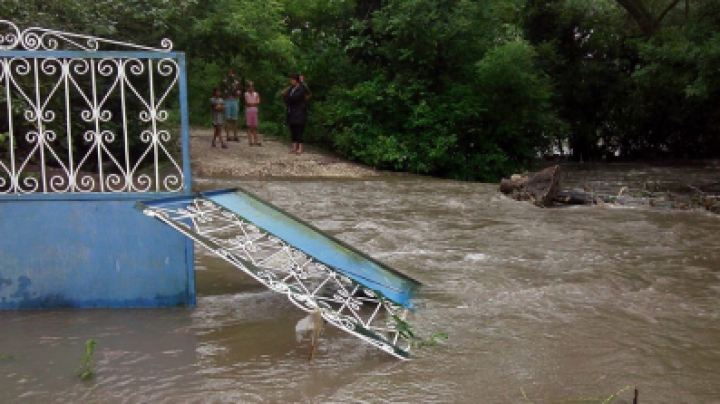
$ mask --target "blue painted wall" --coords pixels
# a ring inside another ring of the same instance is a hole
[[[147,217],[134,207],[137,200],[145,200],[158,196],[154,194],[105,194],[69,199],[22,196],[0,200],[0,309],[47,308],[67,307],[80,308],[117,308],[195,306],[195,293],[192,242],[176,231],[156,220]]]

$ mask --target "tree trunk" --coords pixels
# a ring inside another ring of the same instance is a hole
[[[616,0],[617,3],[627,11],[636,22],[643,33],[647,37],[652,37],[656,32],[665,16],[674,8],[679,4],[680,0],[671,0],[669,4],[655,17],[644,0]]]

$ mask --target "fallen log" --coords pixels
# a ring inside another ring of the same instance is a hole
[[[537,206],[544,207],[552,206],[557,193],[559,189],[560,177],[560,167],[557,165],[542,170],[532,175],[515,175],[508,179],[502,179],[500,185],[500,191],[505,194],[511,195],[517,200],[529,201]]]
[[[647,185],[641,190],[633,192],[624,187],[615,195],[605,195],[579,190],[572,190],[568,191],[560,189],[560,167],[556,165],[547,168],[535,173],[515,174],[508,179],[503,177],[499,185],[500,192],[519,201],[528,201],[539,207],[549,207],[560,204],[567,205],[607,204],[624,205],[645,205],[658,208],[665,208],[679,210],[704,209],[713,213],[720,213],[720,196],[707,193],[698,187],[687,186],[694,193],[682,194],[668,192],[648,191]]]

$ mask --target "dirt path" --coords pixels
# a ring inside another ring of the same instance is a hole
[[[371,168],[343,160],[329,153],[307,145],[303,155],[290,154],[291,144],[276,139],[263,137],[262,147],[249,147],[244,131],[240,133],[241,142],[228,142],[229,148],[211,147],[212,129],[200,128],[193,128],[190,132],[190,149],[193,175],[199,177],[240,177],[244,176],[263,177],[346,177],[355,178],[376,176],[380,173]]]

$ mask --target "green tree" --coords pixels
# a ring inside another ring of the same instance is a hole
[[[338,150],[346,156],[380,168],[398,169],[456,178],[493,180],[528,163],[562,127],[548,100],[553,90],[549,80],[536,65],[534,48],[523,41],[521,31],[517,25],[520,10],[514,2],[449,0],[434,2],[405,0],[386,2],[366,20],[358,20],[354,26],[356,33],[348,42],[347,51],[370,73],[348,88],[339,88],[329,96],[327,107],[333,127],[333,139]]]
[[[527,7],[525,30],[527,37],[538,47],[542,67],[554,80],[557,90],[554,104],[559,107],[562,119],[568,124],[570,144],[575,158],[591,159],[605,157],[637,158],[660,157],[704,157],[718,151],[714,107],[717,103],[717,75],[706,67],[718,62],[712,47],[717,37],[718,6],[711,3],[685,2],[684,10],[675,2],[643,2],[645,8],[657,10],[652,35],[638,35],[638,23],[615,1],[586,2],[571,0],[557,0],[550,2],[530,0]]]
[[[627,11],[645,36],[650,37],[656,34],[666,16],[680,4],[680,0],[665,0],[661,1],[633,0],[615,0],[619,5]],[[685,0],[685,7],[687,11],[690,7],[689,0]]]
[[[57,0],[53,1],[37,0],[5,0],[0,3],[0,15],[22,28],[33,26],[93,36],[107,37],[116,40],[158,47],[160,40],[175,32],[183,22],[187,11],[199,1],[195,0]]]

